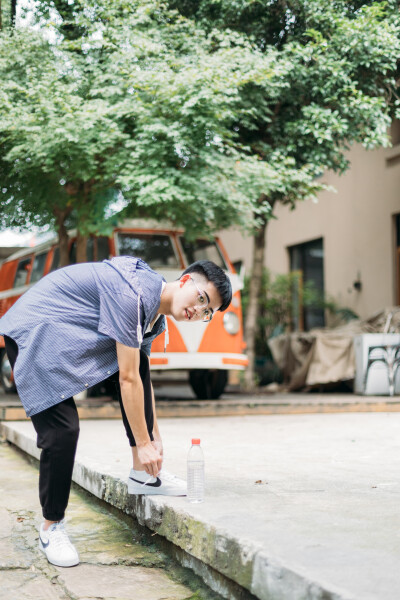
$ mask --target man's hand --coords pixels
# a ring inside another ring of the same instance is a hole
[[[139,460],[143,465],[147,473],[155,478],[161,470],[162,464],[162,456],[159,451],[154,445],[154,442],[151,442],[144,445],[137,447],[138,455]]]

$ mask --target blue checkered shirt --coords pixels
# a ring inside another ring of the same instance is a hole
[[[152,342],[165,328],[165,317],[158,318],[151,332],[144,334],[156,316],[160,302],[163,278],[139,258],[124,256],[97,263],[83,263],[62,268],[44,277],[24,294],[19,299],[0,320],[0,333],[15,340],[19,351],[14,370],[14,376],[19,395],[28,416],[36,414],[102,381],[118,370],[116,342],[135,348],[141,347],[149,357]],[[140,322],[144,338],[140,345],[138,327]]]

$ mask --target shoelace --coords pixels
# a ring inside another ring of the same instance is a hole
[[[149,476],[147,480],[145,480],[141,485],[142,487],[149,483],[152,478],[153,480],[153,476]]]
[[[49,531],[49,538],[51,535],[51,541],[53,546],[59,547],[63,545],[68,545],[69,547],[73,547],[69,539],[67,532],[65,531],[63,522],[61,522],[56,524],[54,528]]]

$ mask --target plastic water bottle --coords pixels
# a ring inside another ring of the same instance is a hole
[[[192,503],[199,503],[204,501],[204,457],[202,449],[200,445],[200,439],[192,439],[192,445],[188,453],[187,466],[187,491],[188,501]]]

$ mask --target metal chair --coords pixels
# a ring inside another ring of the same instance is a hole
[[[394,384],[396,375],[400,365],[400,345],[383,345],[376,345],[368,347],[368,357],[367,366],[364,377],[364,394],[366,391],[367,383],[370,367],[377,362],[381,362],[386,365],[388,371],[389,387],[389,395],[394,396]],[[372,354],[379,349],[382,352],[374,356]]]

